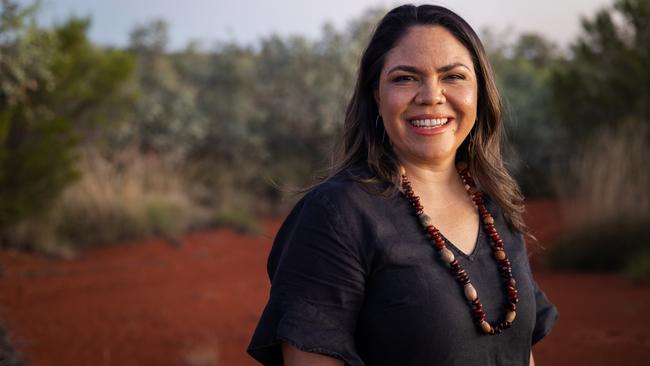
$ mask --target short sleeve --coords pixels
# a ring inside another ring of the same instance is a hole
[[[532,336],[532,345],[534,345],[549,333],[557,320],[558,316],[557,308],[550,302],[544,292],[539,287],[533,279],[536,310],[536,321]]]
[[[350,366],[364,365],[356,351],[354,336],[359,310],[363,302],[365,275],[361,261],[360,247],[351,234],[351,228],[346,226],[338,209],[325,195],[311,192],[297,205],[287,219],[276,237],[269,259],[269,275],[271,279],[271,291],[269,300],[262,314],[248,349],[249,354],[264,365],[282,365],[281,343],[285,341],[303,351],[322,354],[342,360]]]
[[[556,306],[550,302],[546,295],[538,285],[535,280],[527,257],[526,258],[526,267],[532,283],[534,292],[536,311],[535,325],[533,331],[531,345],[533,345],[549,334],[559,316]],[[520,239],[523,241],[523,234]]]

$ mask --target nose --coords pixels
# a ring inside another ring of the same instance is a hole
[[[415,103],[427,105],[442,104],[446,102],[446,98],[442,86],[439,82],[435,81],[424,81],[421,85],[415,98]]]

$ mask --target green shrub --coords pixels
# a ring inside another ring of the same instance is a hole
[[[647,160],[650,155],[650,130],[638,121],[629,121],[625,124],[615,125],[601,131],[585,144],[571,165],[572,171],[564,173],[564,184],[560,186],[565,200],[570,202],[572,207],[568,216],[572,229],[551,248],[548,257],[550,264],[556,268],[585,270],[626,272],[635,277],[647,276],[647,259],[640,258],[647,254],[650,243],[650,172],[647,168]]]
[[[0,365],[5,366],[28,366],[29,362],[14,346],[9,333],[6,329],[4,323],[0,322]]]
[[[549,250],[548,259],[552,267],[559,269],[572,269],[594,271],[625,271],[631,264],[635,269],[639,264],[632,265],[642,253],[646,252],[650,242],[650,227],[645,223],[635,220],[620,219],[598,224],[586,225],[574,230],[561,239]]]
[[[228,211],[223,211],[216,213],[210,223],[210,226],[217,227],[230,227],[240,233],[247,234],[258,234],[262,231],[260,226],[258,220],[246,211],[240,210],[230,210]]]
[[[642,282],[646,282],[650,281],[650,253],[647,248],[641,253],[634,256],[628,260],[624,269],[625,274],[631,279],[635,281]]]
[[[127,52],[93,46],[87,36],[90,20],[71,18],[63,23],[50,28],[41,28],[36,25],[35,15],[38,5],[23,6],[12,0],[6,0],[0,7],[0,240],[4,245],[19,246],[23,244],[11,241],[22,222],[43,220],[59,199],[66,188],[79,177],[75,165],[79,155],[78,148],[82,141],[89,142],[103,123],[114,125],[130,114],[130,106],[135,97],[130,87],[134,73],[134,57]]]

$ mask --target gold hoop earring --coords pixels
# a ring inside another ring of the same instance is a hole
[[[467,146],[468,153],[468,157],[470,158],[474,155],[475,151],[475,138],[473,134],[474,128],[474,126],[470,131],[469,135],[468,148]]]

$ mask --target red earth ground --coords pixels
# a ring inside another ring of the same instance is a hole
[[[241,236],[227,229],[186,235],[184,246],[176,248],[159,239],[84,250],[76,259],[65,261],[47,259],[33,255],[8,251],[0,252],[0,315],[13,335],[13,341],[35,366],[63,366],[154,365],[161,366],[256,365],[245,353],[245,348],[267,298],[269,286],[265,271],[266,259],[279,220],[269,220],[263,236]],[[560,310],[561,318],[550,335],[534,347],[537,365],[630,365],[647,364],[650,347],[650,287],[637,286],[614,274],[557,273],[544,270],[537,253],[533,258],[537,281]],[[551,202],[534,202],[529,205],[528,221],[542,244],[550,242],[563,228],[557,224],[564,222],[558,206]]]

